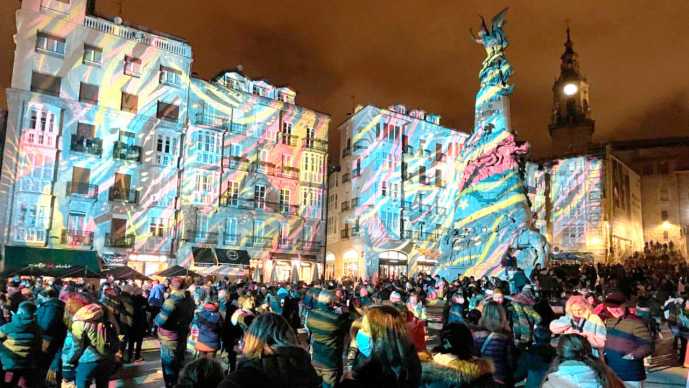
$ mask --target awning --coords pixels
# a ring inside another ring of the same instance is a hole
[[[194,266],[207,265],[216,265],[217,261],[214,253],[212,248],[198,247],[193,247],[192,252],[194,260]]]
[[[313,261],[318,262],[319,260],[317,256],[313,255],[299,255],[295,254],[277,253],[271,252],[271,258],[277,260],[296,260],[298,259],[302,261],[307,261],[311,262]]]
[[[5,246],[4,266],[4,270],[24,268],[31,265],[64,266],[82,266],[93,272],[100,272],[100,261],[95,251],[86,250],[55,249],[18,246]]]
[[[250,256],[246,250],[242,250],[224,249],[216,248],[215,251],[219,264],[223,264],[242,265],[248,266],[250,263]]]
[[[168,268],[164,270],[154,274],[151,276],[167,277],[186,276],[197,277],[201,276],[199,274],[189,269],[178,265],[173,266]]]

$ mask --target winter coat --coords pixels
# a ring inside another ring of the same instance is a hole
[[[184,338],[188,335],[194,315],[195,305],[193,300],[190,295],[183,290],[174,290],[168,297],[163,304],[160,311],[154,320],[155,323],[158,328],[158,337],[162,344],[172,348],[176,347],[178,339]]]
[[[306,318],[305,325],[311,334],[311,353],[313,364],[325,368],[337,368],[341,366],[344,346],[344,339],[349,328],[349,317],[345,314],[338,314],[334,309],[329,306],[318,303],[315,308],[310,311]]]
[[[162,284],[156,284],[150,290],[148,298],[148,302],[151,307],[161,307],[165,300],[165,286]]]
[[[558,367],[557,370],[548,374],[544,379],[542,386],[544,388],[605,388],[601,383],[595,370],[583,362],[577,361],[570,360],[562,362]]]
[[[494,377],[495,381],[511,386],[513,382],[513,378],[512,374],[516,364],[514,346],[512,338],[509,334],[499,333],[490,333],[484,330],[481,330],[474,333],[474,349],[477,356],[491,359],[495,367]]]
[[[508,313],[511,319],[513,335],[515,342],[518,346],[529,346],[533,339],[533,335],[534,327],[541,322],[541,316],[534,310],[535,301],[526,295],[520,293],[512,297],[511,303],[508,306]]]
[[[105,319],[106,312],[99,304],[90,304],[79,309],[73,318],[72,326],[66,337],[63,347],[63,352],[62,357],[63,365],[75,365],[78,363],[85,363],[102,361],[106,361],[114,358],[114,354],[120,347],[115,330]]]
[[[586,337],[594,350],[594,354],[597,354],[597,349],[601,349],[605,346],[606,336],[606,327],[600,318],[594,314],[590,314],[583,322],[576,323],[570,316],[565,315],[556,320],[552,321],[549,326],[550,330],[553,334],[571,334],[569,333],[579,334]]]
[[[221,341],[220,343],[222,327],[224,323],[215,305],[210,304],[206,304],[203,309],[203,310],[196,314],[195,323],[199,329],[196,345],[196,350],[207,352],[213,352],[220,349]]]
[[[457,323],[464,323],[464,315],[463,317],[464,309],[464,305],[457,303],[452,303],[447,311],[446,324]]]
[[[134,302],[132,297],[129,293],[123,292],[119,295],[121,309],[118,312],[118,320],[121,324],[122,328],[125,332],[129,331],[133,327],[134,321]]]
[[[40,354],[42,340],[41,333],[34,316],[28,316],[21,314],[14,314],[10,322],[0,327],[0,361],[4,370],[26,369],[35,367],[37,359],[36,355]]]
[[[277,347],[272,354],[255,359],[245,359],[239,362],[236,370],[228,375],[218,386],[218,388],[261,388],[265,387],[276,388],[316,388],[321,386],[321,379],[317,374],[311,363],[308,353],[299,347]]]
[[[384,368],[379,359],[375,357],[368,358],[364,357],[360,354],[352,370],[352,380],[345,380],[336,387],[349,388],[414,388],[418,387],[421,381],[421,364],[418,356],[413,347],[406,350],[407,359],[403,361],[403,366],[397,371],[393,372],[388,368]]]
[[[420,388],[452,388],[473,387],[471,388],[494,387],[494,383],[492,374],[494,370],[493,365],[491,361],[483,358],[475,358],[468,360],[462,360],[453,355],[447,354],[436,354],[429,360],[422,362],[422,375]]]
[[[539,388],[549,368],[552,361],[556,355],[555,349],[549,344],[540,345],[534,344],[526,350],[521,352],[518,359],[514,377],[515,382],[526,379],[524,388]]]
[[[605,347],[605,357],[607,364],[618,376],[622,381],[641,381],[646,379],[645,367],[642,359],[650,354],[652,340],[648,329],[642,320],[631,314],[627,314],[620,318],[608,317],[605,321],[607,332]],[[624,359],[623,357],[628,354],[632,354],[634,359]]]
[[[44,341],[53,342],[57,343],[60,347],[66,335],[67,328],[63,320],[65,309],[65,304],[57,298],[48,298],[39,303],[36,312],[36,322],[41,330]]]
[[[143,337],[148,329],[148,321],[147,317],[148,303],[146,298],[140,295],[134,295],[131,297],[132,305],[133,303],[132,325],[130,329],[130,334],[135,338]]]

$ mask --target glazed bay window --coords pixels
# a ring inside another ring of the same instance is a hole
[[[237,207],[239,203],[239,193],[240,187],[239,182],[235,181],[230,181],[228,184],[227,190],[221,199],[221,206],[233,207]]]
[[[181,86],[181,78],[182,74],[181,71],[164,66],[160,66],[160,76],[159,83],[177,87]]]
[[[38,32],[36,40],[36,51],[49,53],[55,55],[64,56],[65,52],[65,39],[63,38],[52,35],[42,32]]]
[[[279,206],[279,211],[282,213],[288,213],[290,209],[290,190],[288,189],[281,189],[280,191]]]
[[[174,135],[157,134],[156,151],[156,161],[157,165],[162,166],[172,166],[176,164],[177,146],[177,139]]]
[[[50,95],[59,97],[60,94],[61,78],[52,75],[44,74],[36,72],[32,72],[31,87],[31,91]]]
[[[102,154],[102,140],[95,137],[95,126],[90,124],[82,123],[78,123],[76,134],[72,134],[70,148],[74,152],[81,152],[99,156]]]
[[[16,241],[31,242],[45,242],[47,236],[46,219],[50,209],[46,206],[41,206],[33,204],[22,203],[17,210],[15,224],[13,228],[14,237]]]
[[[195,178],[195,189],[193,195],[193,202],[197,204],[211,204],[212,202],[213,194],[215,186],[215,182],[214,175],[205,173],[198,173]]]
[[[103,64],[102,63],[102,49],[94,46],[88,45],[84,45],[83,64],[99,65]]]
[[[99,95],[99,86],[81,82],[80,86],[79,101],[91,104],[97,104]]]
[[[58,127],[55,113],[44,109],[39,106],[34,106],[29,109],[28,123],[26,125],[22,134],[22,142],[36,145],[53,146],[58,132]]]
[[[178,121],[179,115],[179,106],[175,104],[167,103],[158,100],[157,107],[157,118],[170,121],[174,121],[174,122]]]
[[[125,56],[124,63],[124,74],[127,75],[137,77],[141,77],[141,69],[142,65],[141,59],[130,56]]]
[[[18,187],[19,191],[28,192],[41,193],[45,191],[49,191],[52,183],[54,172],[54,167],[55,161],[53,155],[49,154],[44,154],[37,151],[27,151],[19,154],[19,166]]]
[[[197,161],[206,164],[215,165],[219,163],[220,157],[220,136],[218,133],[211,131],[197,131],[192,134],[192,142],[195,146],[196,150],[195,155]]]
[[[135,113],[138,111],[138,96],[133,94],[125,93],[127,92],[122,92],[121,97],[121,110],[126,112]]]

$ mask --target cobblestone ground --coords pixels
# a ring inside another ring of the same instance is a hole
[[[156,339],[149,338],[144,342],[143,353],[144,361],[138,363],[125,365],[119,373],[110,383],[110,387],[123,387],[150,388],[163,386],[163,380],[159,355],[159,345]],[[689,387],[687,383],[687,368],[679,367],[671,355],[672,351],[672,338],[669,330],[663,329],[662,336],[656,346],[656,355],[651,360],[651,364],[648,369],[648,376],[645,387]],[[440,327],[442,308],[432,306],[428,309],[429,321],[428,326],[429,330],[428,337],[429,347],[434,346],[437,341],[437,333]],[[190,360],[192,356],[188,352],[186,360]]]

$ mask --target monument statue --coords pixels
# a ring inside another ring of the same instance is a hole
[[[517,140],[510,126],[509,98],[514,88],[508,83],[513,71],[504,53],[508,43],[503,29],[507,8],[493,18],[489,29],[483,17],[481,29],[477,35],[471,34],[475,41],[484,47],[486,56],[479,73],[480,87],[475,100],[475,123],[473,132],[462,147],[461,158],[464,164],[456,208],[458,222],[445,240],[443,249],[451,250],[447,260],[439,265],[437,272],[449,279],[461,274],[465,276],[506,276],[505,258],[516,259],[517,265],[529,274],[535,263],[544,263],[548,250],[546,239],[532,227],[532,217],[523,179],[520,160],[528,150],[528,144]]]

